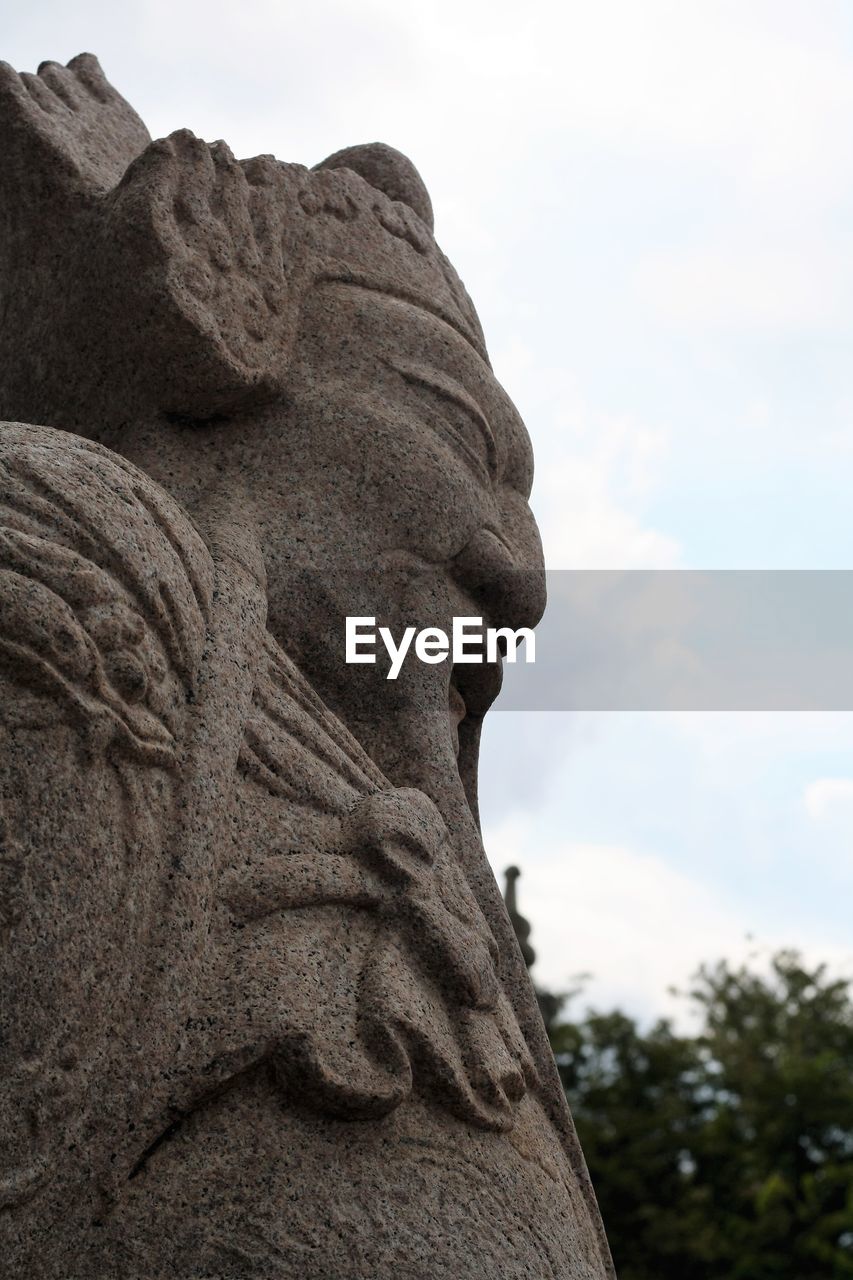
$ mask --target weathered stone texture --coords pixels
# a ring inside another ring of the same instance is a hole
[[[373,615],[381,625],[449,626],[453,615],[481,614],[491,625],[534,625],[544,605],[539,539],[527,503],[533,466],[524,426],[492,374],[471,300],[433,238],[430,198],[409,160],[379,144],[342,151],[313,170],[263,157],[244,161],[183,131],[155,143],[88,54],[28,77],[0,63],[0,141],[4,164],[0,290],[0,578],[3,834],[0,868],[0,1247],[10,1275],[51,1280],[473,1278],[592,1280],[610,1274],[606,1243],[518,945],[483,851],[477,819],[476,764],[481,719],[500,686],[500,669],[413,663],[391,684],[380,667],[343,665],[344,615]]]

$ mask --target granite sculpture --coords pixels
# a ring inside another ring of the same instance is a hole
[[[533,462],[522,421],[491,373],[479,322],[461,282],[433,239],[431,201],[412,163],[384,144],[349,148],[312,169],[262,156],[244,162],[183,130],[157,142],[87,53],[26,75],[0,63],[0,419],[0,640],[3,707],[0,1070],[0,1251],[9,1275],[60,1280],[286,1280],[597,1278],[612,1272],[596,1206],[517,942],[484,854],[477,818],[477,754],[481,719],[499,689],[500,667],[411,664],[394,684],[377,668],[342,663],[345,615],[447,627],[458,614],[480,614],[496,625],[534,625],[544,605],[541,547],[527,503]]]

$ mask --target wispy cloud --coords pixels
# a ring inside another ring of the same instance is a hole
[[[804,798],[805,807],[810,817],[816,821],[820,822],[830,817],[841,815],[847,819],[853,834],[853,778],[821,778],[809,784],[805,789]]]
[[[578,974],[587,973],[583,1002],[598,1008],[620,1007],[645,1020],[667,1015],[683,1025],[690,1019],[682,997],[699,965],[726,957],[732,964],[749,960],[764,966],[773,950],[797,944],[810,961],[826,961],[836,971],[853,973],[853,951],[813,934],[793,938],[778,929],[753,937],[754,919],[749,909],[707,879],[678,869],[656,853],[628,846],[553,840],[546,849],[531,841],[529,830],[523,822],[511,820],[487,831],[487,846],[497,875],[509,864],[521,864],[525,871],[519,886],[521,909],[533,925],[532,940],[538,956],[533,975],[544,989],[570,991]]]

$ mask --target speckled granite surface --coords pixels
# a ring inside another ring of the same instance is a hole
[[[382,144],[346,149],[313,170],[263,157],[237,162],[223,143],[206,144],[184,130],[155,143],[89,54],[26,76],[0,65],[0,144],[3,152],[0,363],[0,609],[3,822],[0,870],[0,1244],[8,1275],[67,1280],[309,1279],[590,1280],[611,1274],[599,1218],[516,940],[481,846],[475,795],[480,722],[499,687],[500,669],[411,663],[392,684],[379,666],[345,666],[343,617],[368,614],[387,626],[449,626],[454,615],[480,615],[494,626],[534,625],[544,605],[541,549],[527,502],[533,465],[524,426],[490,371],[479,323],[463,286],[433,240],[431,201],[412,163]]]

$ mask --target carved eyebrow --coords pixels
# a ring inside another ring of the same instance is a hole
[[[455,404],[469,416],[478,428],[485,443],[488,461],[488,470],[493,477],[497,475],[498,467],[498,453],[496,441],[487,418],[478,403],[455,380],[444,374],[423,366],[395,359],[385,362],[408,383],[421,387]]]

